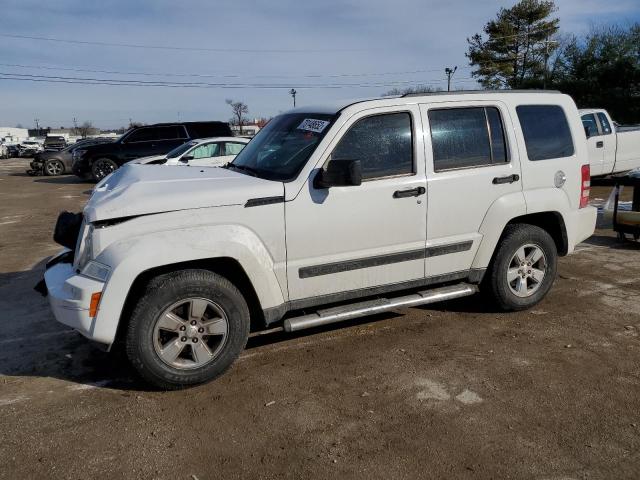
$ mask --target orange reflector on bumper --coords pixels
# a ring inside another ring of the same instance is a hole
[[[97,315],[98,308],[100,301],[102,292],[96,292],[91,295],[91,299],[89,312],[89,316],[93,318]]]

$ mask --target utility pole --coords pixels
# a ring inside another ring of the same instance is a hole
[[[451,91],[451,78],[455,72],[456,72],[458,67],[456,65],[453,69],[449,68],[450,67],[445,68],[445,73],[447,76],[447,91]]]
[[[35,121],[37,133],[37,134],[35,135],[40,136],[40,134],[39,119],[37,118],[36,117]]]
[[[76,136],[78,132],[77,121],[76,117],[73,118],[74,129],[74,133]]]
[[[296,105],[296,96],[297,92],[296,90],[292,88],[289,92],[293,99],[293,106],[295,109]]]
[[[548,36],[547,37],[547,38],[544,43],[545,43],[544,64],[543,87],[546,91],[548,79],[548,63],[550,55],[549,50],[550,45],[553,44],[557,44],[558,42],[550,40]]]

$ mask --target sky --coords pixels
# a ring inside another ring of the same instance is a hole
[[[148,123],[181,120],[228,120],[232,115],[225,99],[242,100],[249,106],[249,117],[269,117],[293,107],[289,89],[295,88],[297,105],[316,105],[327,101],[378,96],[396,86],[427,85],[446,88],[445,68],[459,66],[453,78],[453,87],[469,89],[477,86],[465,55],[467,48],[466,38],[480,31],[502,6],[512,6],[515,0],[325,0],[321,1],[273,0],[266,2],[247,0],[102,0],[98,3],[85,0],[0,0],[0,74],[35,75],[27,78],[42,80],[42,76],[201,84],[199,88],[119,85],[89,85],[0,79],[0,126],[34,126],[36,117],[41,127],[73,126],[74,117],[78,123],[89,121],[100,128],[118,128],[132,121]],[[640,0],[556,0],[562,33],[584,34],[596,25],[627,24],[640,21]],[[87,42],[82,44],[1,35]]]

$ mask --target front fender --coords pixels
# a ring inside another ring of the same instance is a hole
[[[107,344],[113,343],[120,318],[127,296],[136,278],[144,272],[154,268],[185,262],[225,257],[234,259],[241,265],[251,282],[263,309],[271,308],[284,303],[283,289],[278,281],[276,271],[285,267],[276,263],[256,234],[247,228],[239,225],[227,225],[223,226],[203,226],[163,232],[156,232],[111,243],[95,260],[101,263],[112,266],[112,271],[102,296],[97,316],[94,320],[93,338],[100,342]]]

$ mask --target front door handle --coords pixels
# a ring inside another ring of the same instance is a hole
[[[604,142],[602,141],[598,141],[596,144],[596,148],[603,148],[604,146]]]
[[[519,181],[520,178],[518,174],[508,175],[510,176],[500,177],[495,177],[492,182],[494,184],[500,184],[513,183]]]
[[[395,191],[393,195],[393,198],[397,198],[416,197],[422,195],[426,193],[425,187],[420,186],[422,187],[417,187],[412,189]]]

